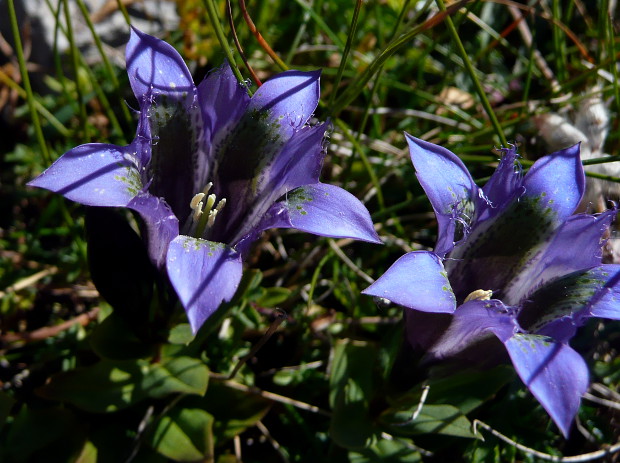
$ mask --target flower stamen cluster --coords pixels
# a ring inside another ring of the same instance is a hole
[[[215,194],[208,194],[214,183],[208,182],[203,191],[194,195],[190,203],[190,208],[193,210],[191,218],[190,234],[197,238],[202,238],[207,231],[212,228],[218,215],[226,205],[226,198],[221,199],[214,208],[217,198]],[[203,201],[206,195],[206,203]]]

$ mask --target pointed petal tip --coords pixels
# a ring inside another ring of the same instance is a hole
[[[242,267],[241,256],[235,251],[221,243],[212,242],[183,235],[179,235],[170,243],[166,259],[166,265],[169,278],[185,310],[193,332],[196,333],[209,317],[225,302],[230,301],[236,292],[242,275]]]
[[[456,300],[445,274],[445,270],[440,258],[433,253],[424,251],[413,251],[399,258],[386,272],[367,288],[361,292],[366,295],[380,297],[407,308],[423,312],[440,313],[453,313],[456,308]]]

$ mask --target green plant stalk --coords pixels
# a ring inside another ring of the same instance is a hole
[[[391,41],[379,54],[368,67],[356,80],[352,82],[348,89],[336,100],[332,113],[335,117],[360,94],[370,80],[390,57],[399,50],[406,45],[421,32],[434,27],[441,22],[442,18],[448,18],[451,13],[461,7],[468,0],[462,0],[450,6],[447,10],[434,16],[423,23],[413,27],[410,31],[405,33]]]
[[[529,48],[527,68],[526,75],[523,92],[523,98],[522,100],[524,104],[521,111],[521,116],[523,116],[527,110],[527,102],[529,99],[529,94],[533,75],[534,65],[534,49],[536,41],[535,38],[535,29],[532,29],[532,41]]]
[[[470,77],[478,94],[484,109],[487,114],[494,129],[499,138],[502,145],[507,146],[508,143],[501,126],[494,112],[477,76],[474,68],[468,57],[462,42],[459,37],[458,33],[450,16],[446,16],[445,21],[450,35],[457,48],[457,50]],[[447,10],[443,0],[435,0],[441,12],[446,12]]]
[[[117,0],[117,3],[118,7],[122,14],[127,24],[127,25],[131,25],[131,20],[127,11],[125,5],[122,0]]]
[[[67,79],[64,74],[58,49],[58,35],[59,31],[64,30],[61,25],[60,16],[62,8],[62,2],[58,2],[57,8],[55,10],[50,0],[46,0],[46,3],[49,9],[54,15],[54,35],[52,52],[57,81],[59,82],[62,88],[62,94],[67,102],[71,102],[73,98],[71,96],[66,84]]]
[[[565,57],[565,48],[562,41],[562,29],[553,21],[552,30],[552,37],[554,49],[556,71],[558,75],[558,80],[563,81],[566,79],[566,65],[564,57]],[[554,18],[561,19],[559,0],[552,0],[552,14]]]
[[[41,104],[38,100],[34,99],[34,106],[37,112],[43,117],[64,137],[69,137],[71,133],[60,121]],[[16,91],[20,98],[27,100],[28,98],[28,93],[13,80],[0,69],[0,81],[15,91]]]
[[[328,105],[328,109],[331,109],[335,100],[336,93],[340,86],[344,69],[346,66],[352,43],[357,29],[357,25],[362,4],[362,0],[357,0],[355,6],[345,46],[341,58],[333,88]]]
[[[606,18],[607,19],[606,23],[608,34],[608,40],[607,40],[609,48],[608,55],[612,58],[610,61],[610,71],[613,76],[613,80],[612,82],[614,93],[614,103],[616,107],[616,115],[620,114],[620,90],[618,82],[618,72],[615,57],[616,57],[615,38],[613,22],[609,9],[609,2],[605,2],[607,3],[605,10]]]
[[[116,96],[119,99],[121,108],[126,122],[131,123],[132,121],[132,117],[127,106],[124,102],[120,94],[120,85],[115,73],[107,56],[103,49],[103,46],[100,38],[95,30],[88,11],[83,0],[77,0],[77,3],[82,13],[82,15],[90,31],[96,46],[102,59],[106,72],[112,83],[115,90]]]
[[[352,144],[355,150],[358,152],[372,183],[376,190],[377,200],[381,209],[385,208],[385,205],[380,183],[375,171],[359,143],[355,137],[351,133],[347,125],[340,119],[336,118],[334,121],[337,126],[341,128],[345,136]]]
[[[311,303],[321,269],[333,255],[335,253],[330,249],[324,257],[320,260],[315,269],[311,278],[310,287],[308,291],[308,305]]]
[[[308,10],[304,10],[301,24],[292,42],[288,52],[286,56],[286,62],[291,63],[297,49],[302,38],[306,31],[308,22],[310,18],[310,14]]]
[[[308,3],[303,0],[294,0],[306,11],[307,11],[315,22],[338,48],[344,48],[344,43],[340,39],[329,27],[318,13]]]
[[[222,28],[213,0],[203,0],[209,19],[215,32],[220,45],[224,52],[233,72],[239,83],[245,87],[249,95],[251,96],[252,92],[244,79],[237,66],[229,44]]]
[[[86,107],[79,77],[78,50],[74,40],[70,10],[69,12],[68,0],[63,0],[65,19],[67,26],[66,35],[70,45],[71,65],[72,66],[75,78],[75,87],[77,95],[77,101],[79,109],[80,118],[82,129],[82,136],[84,141],[88,142],[90,137],[89,136],[87,114]]]
[[[11,24],[11,28],[14,39],[18,62],[20,71],[24,85],[24,89],[26,93],[26,98],[30,114],[36,137],[40,147],[44,161],[48,164],[52,162],[45,140],[36,108],[35,100],[30,82],[25,60],[15,8],[14,4],[14,0],[8,0],[9,19]]]

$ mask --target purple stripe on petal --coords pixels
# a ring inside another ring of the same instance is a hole
[[[398,259],[380,278],[362,292],[364,294],[385,298],[392,302],[408,308],[424,312],[441,313],[453,313],[456,307],[456,301],[441,260],[436,254],[424,251],[415,251],[407,254]]]
[[[568,436],[571,425],[580,405],[580,399],[587,389],[589,380],[587,366],[580,355],[566,344],[554,342],[552,339],[542,336],[523,334],[517,334],[504,342],[514,366],[522,380],[556,423],[565,437]]]
[[[79,146],[67,152],[38,177],[28,183],[28,185],[47,189],[60,194],[71,200],[90,206],[124,207],[143,189],[139,168],[135,163],[137,159],[132,150],[133,145],[122,147],[106,144],[93,143]]]
[[[218,308],[223,302],[228,301],[234,296],[242,276],[241,255],[221,243],[212,242],[180,235],[170,243],[167,258],[167,269],[170,280],[187,314],[192,329],[195,334],[202,325]]]

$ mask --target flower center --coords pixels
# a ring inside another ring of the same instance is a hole
[[[472,292],[465,298],[464,303],[474,300],[490,300],[493,294],[493,290],[485,290],[479,289]]]
[[[223,198],[215,205],[217,199],[215,194],[208,194],[213,185],[212,182],[207,183],[202,192],[195,194],[190,203],[190,207],[193,211],[191,221],[190,234],[197,238],[201,238],[207,230],[213,227],[218,214],[224,207],[227,199]]]

